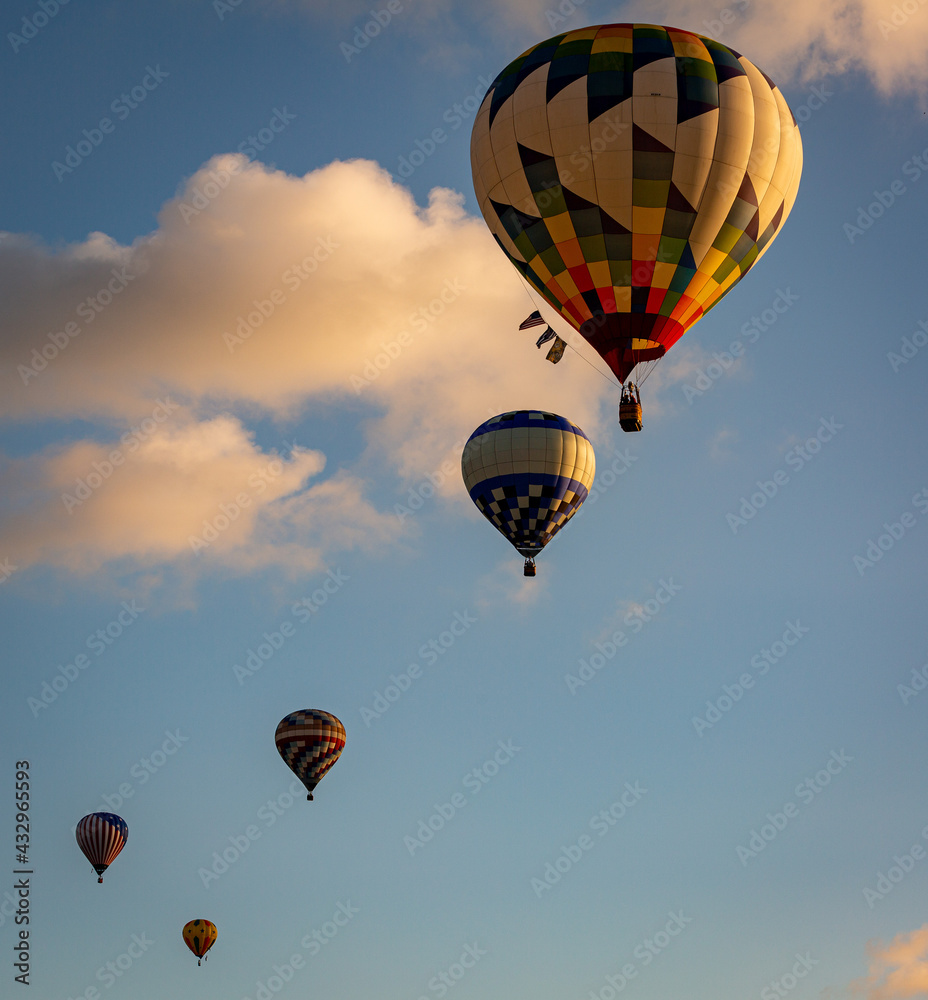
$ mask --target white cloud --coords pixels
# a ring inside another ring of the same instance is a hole
[[[923,56],[928,49],[928,7],[913,0],[908,6],[880,0],[822,0],[813,4],[805,0],[662,0],[648,4],[630,3],[607,6],[576,0],[503,0],[495,5],[507,20],[533,33],[524,46],[555,34],[595,23],[634,22],[667,24],[710,36],[745,54],[781,85],[797,81],[808,83],[854,71],[866,73],[882,94],[913,93],[924,95],[928,89],[928,63]]]
[[[863,996],[867,1000],[907,1000],[928,995],[928,923],[913,931],[900,933],[887,944],[880,942],[870,942],[867,947],[870,960],[870,967],[868,976],[851,984],[851,992]]]
[[[125,248],[98,232],[79,245],[53,250],[15,234],[0,242],[0,289],[5,303],[7,331],[0,348],[9,375],[0,398],[0,414],[19,423],[82,420],[96,424],[94,436],[5,462],[12,488],[0,517],[0,551],[10,551],[22,565],[48,563],[82,573],[124,560],[146,567],[191,560],[190,538],[273,457],[256,445],[248,425],[256,417],[287,425],[307,445],[285,460],[282,474],[197,558],[207,566],[217,561],[242,569],[274,563],[305,571],[343,547],[381,545],[403,530],[391,509],[398,488],[460,459],[455,449],[491,414],[522,407],[547,408],[568,416],[594,437],[600,429],[600,401],[615,390],[576,358],[553,368],[516,327],[529,308],[517,277],[480,220],[467,215],[456,192],[436,188],[424,209],[376,163],[339,161],[299,178],[226,154],[206,163],[160,212],[158,230]],[[341,455],[325,474],[311,421],[297,422],[308,411],[361,426],[367,444],[362,455]],[[68,511],[61,499],[127,436],[150,424],[150,432],[90,497]],[[389,493],[388,513],[381,513],[369,498],[377,489]],[[447,496],[461,494],[459,476],[449,475],[440,490]],[[161,422],[152,418],[158,400],[169,400],[174,411]]]

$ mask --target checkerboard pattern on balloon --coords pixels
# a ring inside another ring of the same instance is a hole
[[[318,710],[302,710],[287,715],[278,725],[275,736],[276,747],[281,756],[310,791],[339,757],[346,742],[346,733],[343,724],[332,714]]]
[[[657,359],[758,260],[789,214],[798,188],[802,159],[798,126],[781,92],[753,63],[722,44],[689,31],[644,24],[615,24],[570,31],[534,46],[503,70],[488,90],[474,123],[471,152],[477,199],[489,227],[513,264],[564,318],[583,333],[623,381],[636,362]]]
[[[478,508],[524,556],[535,556],[574,514],[587,496],[595,471],[595,457],[591,444],[582,430],[565,418],[542,411],[512,411],[493,418],[475,430],[464,449],[462,471],[466,487]]]

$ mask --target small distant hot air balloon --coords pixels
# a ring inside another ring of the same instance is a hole
[[[206,954],[215,943],[218,937],[217,927],[209,921],[204,919],[195,919],[185,924],[182,932],[184,941],[188,947],[198,959],[198,967],[207,956]]]
[[[643,23],[615,23],[571,30],[537,43],[504,68],[490,86],[475,117],[470,149],[477,202],[495,240],[524,279],[598,352],[627,391],[622,394],[621,427],[632,431],[642,428],[637,387],[660,357],[737,283],[770,247],[792,209],[800,182],[802,150],[798,124],[778,87],[750,60],[718,42],[688,30]]]
[[[277,749],[283,759],[307,789],[307,801],[313,801],[313,789],[339,757],[346,742],[346,731],[340,720],[331,714],[320,710],[307,709],[291,713],[278,724],[275,736]]]
[[[495,416],[476,429],[465,446],[462,457],[462,474],[471,498],[481,512],[525,558],[524,576],[535,576],[534,558],[576,512],[587,496],[595,475],[595,455],[591,444],[582,430],[565,418],[545,411],[519,410]]]
[[[103,883],[103,873],[119,854],[127,842],[128,828],[125,820],[117,815],[109,813],[93,813],[83,817],[77,825],[75,833],[78,845],[99,876],[98,882]]]

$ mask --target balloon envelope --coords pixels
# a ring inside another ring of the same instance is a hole
[[[462,458],[462,472],[466,488],[477,507],[524,557],[535,557],[577,511],[587,496],[595,475],[595,455],[591,444],[582,430],[564,417],[538,410],[518,410],[495,416],[476,429],[465,446]]]
[[[792,208],[801,175],[802,151],[797,122],[776,85],[747,59],[718,42],[689,31],[649,24],[607,24],[570,31],[535,45],[506,67],[491,85],[477,113],[472,135],[471,156],[476,197],[488,226],[517,270],[600,354],[623,383],[637,363],[657,360],[748,271],[770,245]]]
[[[117,815],[109,813],[92,813],[82,818],[77,825],[75,833],[78,845],[99,876],[98,881],[102,883],[104,872],[125,846],[128,836],[128,828],[125,820]]]
[[[277,726],[275,740],[278,751],[285,762],[305,786],[311,801],[313,789],[339,757],[346,742],[346,732],[342,723],[332,714],[319,710],[306,709],[294,712],[285,717]]]
[[[188,947],[198,959],[202,959],[217,940],[218,934],[216,926],[206,919],[195,919],[185,924],[182,932],[184,941]]]

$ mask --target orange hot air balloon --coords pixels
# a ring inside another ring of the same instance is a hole
[[[209,921],[204,919],[195,919],[185,924],[182,933],[184,942],[198,959],[198,967],[207,956],[207,952],[215,943],[218,937],[217,927]]]

